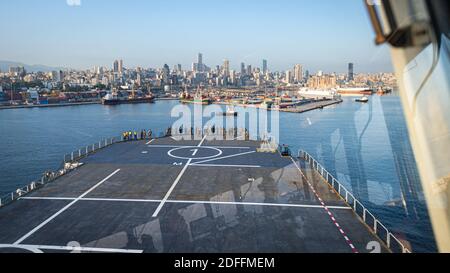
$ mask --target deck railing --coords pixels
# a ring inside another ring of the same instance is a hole
[[[115,143],[119,141],[123,141],[121,140],[123,139],[114,137],[112,138],[105,139],[93,144],[79,149],[69,154],[64,155],[64,164],[67,163],[76,162],[88,156],[89,155],[94,153]]]
[[[392,252],[399,253],[411,253],[411,251],[397,238],[389,231],[387,227],[380,222],[359,200],[355,198],[353,194],[344,186],[331,174],[308,153],[304,151],[299,151],[298,158],[303,158],[311,167],[319,173],[322,177],[339,195],[352,209],[358,216],[370,229],[377,237],[381,239]]]
[[[82,148],[76,151],[69,154],[64,155],[63,166],[61,169],[55,172],[49,171],[43,174],[39,180],[34,181],[23,187],[18,189],[11,193],[0,197],[0,208],[41,187],[45,185],[70,172],[74,168],[66,165],[68,164],[76,162],[83,158],[115,143],[123,140],[115,137],[102,140],[96,143]]]
[[[66,174],[70,170],[62,169],[56,172],[48,172],[43,175],[39,180],[34,181],[27,185],[21,188],[20,188],[13,192],[4,196],[0,197],[0,208],[4,206],[37,189],[48,183],[49,183]]]

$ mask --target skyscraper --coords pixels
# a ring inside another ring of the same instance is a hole
[[[348,81],[353,81],[354,79],[354,65],[353,63],[349,63],[348,66]]]
[[[230,75],[230,71],[229,60],[225,59],[224,61],[223,68],[223,74],[224,76],[228,76]]]
[[[230,79],[232,85],[233,83],[233,86],[236,82],[236,75],[235,70],[231,70],[230,73]]]
[[[198,53],[197,66],[197,71],[200,72],[204,72],[203,57],[202,53]]]
[[[192,64],[192,71],[197,72],[207,72],[211,69],[203,63],[203,57],[202,53],[198,53],[197,60],[197,62],[193,63]]]
[[[203,64],[203,58],[202,53],[198,53],[198,63],[199,65]]]
[[[292,83],[292,72],[291,70],[287,70],[286,73],[286,77],[285,82],[289,84],[290,83]]]
[[[245,63],[242,62],[241,65],[241,75],[246,75]]]
[[[294,81],[298,83],[298,82],[302,82],[303,80],[303,70],[302,65],[298,64],[296,64],[294,68]]]
[[[123,60],[119,60],[118,65],[118,70],[119,74],[123,74]]]
[[[268,67],[267,60],[264,59],[263,61],[262,70],[263,74],[266,74],[268,71]]]
[[[166,64],[165,64],[162,71],[162,76],[164,84],[169,85],[170,83],[170,69],[168,65]]]
[[[117,60],[115,60],[113,64],[113,71],[114,73],[118,73],[119,71],[119,61]]]
[[[247,67],[247,75],[251,76],[252,74],[252,67],[253,66],[249,65]]]

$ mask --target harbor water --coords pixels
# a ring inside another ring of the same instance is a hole
[[[280,113],[280,143],[289,145],[293,151],[306,150],[342,183],[398,237],[409,241],[414,252],[435,252],[436,248],[412,151],[408,139],[408,135],[399,97],[394,94],[387,96],[372,96],[367,104],[356,103],[353,98],[344,98],[344,103],[301,114],[291,113]],[[1,134],[0,151],[0,192],[2,196],[38,178],[46,171],[60,168],[64,155],[85,146],[113,136],[119,136],[122,131],[131,130],[151,129],[155,132],[162,132],[178,118],[171,117],[171,110],[179,101],[159,101],[153,104],[138,104],[110,106],[90,105],[49,108],[13,109],[0,111],[0,130]]]

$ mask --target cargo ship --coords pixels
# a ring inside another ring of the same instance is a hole
[[[183,103],[199,104],[204,105],[209,105],[213,102],[212,101],[209,97],[202,95],[197,95],[194,97],[187,93],[183,93],[180,97],[180,102]]]
[[[106,96],[102,98],[102,104],[105,105],[114,105],[125,104],[146,103],[152,103],[155,101],[155,97],[152,95],[147,96],[139,97],[136,96],[134,91],[133,91],[131,96],[125,97],[127,96],[121,96],[118,92],[114,91],[104,95]]]
[[[367,87],[343,87],[337,89],[338,94],[347,95],[371,95],[373,94],[373,90],[371,88]]]

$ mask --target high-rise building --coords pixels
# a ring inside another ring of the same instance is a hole
[[[114,73],[118,73],[119,71],[119,61],[117,60],[115,60],[113,64],[113,71]]]
[[[290,82],[291,84],[293,79],[292,75],[292,71],[291,70],[287,70],[286,73],[286,75],[285,82],[289,84]]]
[[[103,67],[99,66],[95,67],[94,73],[98,75],[104,74],[103,73]]]
[[[121,74],[123,74],[123,60],[119,60],[118,65],[118,72]]]
[[[235,70],[231,70],[230,73],[230,80],[233,85],[236,83],[236,74]]]
[[[198,53],[197,60],[197,62],[193,63],[192,66],[192,71],[197,72],[207,72],[211,69],[203,63],[203,57],[202,53]]]
[[[267,60],[264,59],[263,61],[262,70],[263,74],[266,74],[268,71],[268,65]]]
[[[51,74],[52,80],[55,82],[61,82],[62,80],[62,71],[52,71]]]
[[[303,70],[302,65],[298,64],[296,64],[294,68],[294,81],[298,83],[303,81]]]
[[[225,76],[229,76],[230,74],[230,69],[229,60],[225,59],[224,61],[223,68],[223,75]]]
[[[198,53],[198,63],[199,65],[203,64],[203,58],[202,53]]]
[[[162,71],[162,76],[164,84],[169,85],[170,83],[170,69],[168,65],[166,64],[165,64]]]
[[[203,57],[202,53],[198,53],[197,63],[197,67],[196,71],[200,72],[204,72],[205,69],[204,68],[203,61]]]
[[[26,72],[27,71],[23,68],[25,67],[20,66],[18,67],[10,67],[9,70],[9,74],[12,76],[17,76],[15,77],[19,76],[21,77],[25,76]]]
[[[252,67],[253,66],[249,65],[247,67],[247,75],[251,76],[253,72],[252,71]]]
[[[353,63],[349,63],[348,66],[348,81],[353,81],[354,79],[354,65]]]
[[[245,75],[246,74],[245,63],[242,62],[241,65],[241,75]]]

